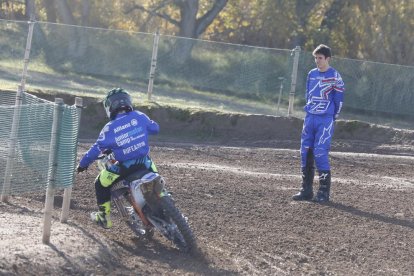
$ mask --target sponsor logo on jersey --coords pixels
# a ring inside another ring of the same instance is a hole
[[[136,151],[145,146],[145,142],[143,141],[139,143],[131,146],[124,149],[123,148],[123,152],[125,155],[130,153],[134,151]]]
[[[98,140],[99,141],[104,141],[105,139],[105,132],[108,132],[109,130],[109,126],[106,125],[102,130],[99,135]]]
[[[126,132],[128,133],[122,133],[124,134],[115,137],[115,141],[117,145],[118,146],[122,146],[126,144],[128,144],[132,141],[136,140],[145,136],[145,134],[141,134],[143,129],[141,128],[143,127],[137,127],[139,128],[134,128],[133,130]]]
[[[131,127],[131,123],[128,123],[117,127],[114,129],[114,133],[116,133],[125,129]]]

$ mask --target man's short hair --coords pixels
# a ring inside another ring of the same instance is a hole
[[[331,51],[330,47],[326,46],[328,45],[321,44],[320,45],[316,47],[312,54],[313,54],[314,57],[317,54],[321,54],[325,56],[325,58],[330,57],[331,57]]]

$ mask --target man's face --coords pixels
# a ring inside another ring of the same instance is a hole
[[[329,63],[330,57],[325,57],[325,56],[321,54],[317,54],[313,57],[315,58],[315,62],[317,67],[320,71],[324,71],[328,69],[329,65]]]

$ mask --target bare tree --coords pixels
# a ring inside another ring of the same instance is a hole
[[[191,38],[199,38],[213,21],[216,17],[224,8],[229,0],[215,0],[213,4],[209,10],[205,12],[201,17],[196,17],[199,12],[199,0],[165,0],[163,1],[158,1],[153,7],[147,8],[142,5],[136,4],[126,9],[124,13],[128,14],[136,10],[139,10],[153,16],[159,17],[178,27],[178,35],[182,37]],[[177,40],[175,56],[177,61],[184,62],[190,56],[193,45],[193,42],[189,40],[181,40]],[[174,5],[179,8],[179,14],[180,16],[179,20],[174,19],[171,15],[166,13],[164,8],[169,5]]]
[[[199,0],[166,0],[162,1],[158,1],[153,7],[147,8],[139,4],[135,4],[132,6],[125,9],[125,13],[128,14],[135,10],[139,10],[149,14],[150,15],[159,17],[178,27],[179,29],[178,35],[181,36],[191,38],[198,38],[208,27],[227,4],[228,0],[215,0],[211,8],[207,11],[201,17],[197,18],[197,14],[199,11]],[[174,5],[178,7],[180,12],[180,19],[176,20],[170,15],[164,12],[164,8],[169,5]]]

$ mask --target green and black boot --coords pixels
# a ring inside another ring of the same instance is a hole
[[[313,199],[313,201],[320,203],[328,202],[330,197],[331,176],[331,171],[320,171],[319,174],[319,189],[316,195]]]
[[[99,211],[90,213],[91,219],[99,225],[106,229],[108,229],[112,227],[112,222],[110,218],[110,213],[111,205],[109,200],[101,205],[98,205]]]

